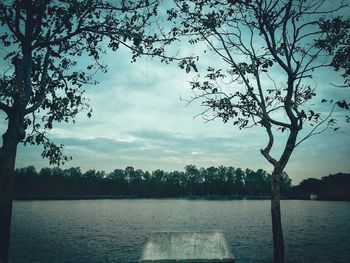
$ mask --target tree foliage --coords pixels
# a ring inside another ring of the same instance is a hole
[[[295,148],[309,138],[328,130],[338,131],[339,127],[336,119],[332,115],[334,111],[340,109],[349,110],[350,104],[345,100],[334,101],[324,97],[319,103],[329,104],[328,110],[324,107],[313,107],[312,103],[319,90],[315,81],[316,72],[326,69],[337,70],[345,79],[345,85],[348,85],[349,69],[348,55],[349,49],[349,18],[340,15],[350,6],[342,1],[335,2],[323,0],[306,1],[302,0],[243,0],[239,1],[233,0],[224,1],[210,0],[175,0],[175,7],[167,10],[168,20],[173,23],[172,34],[178,37],[188,36],[190,44],[195,45],[204,42],[208,48],[222,63],[213,60],[213,64],[208,67],[205,75],[200,76],[190,83],[195,94],[190,101],[199,100],[205,109],[201,114],[206,121],[218,118],[237,126],[241,129],[257,126],[265,130],[268,140],[265,146],[259,151],[273,167],[271,182],[272,192],[271,212],[274,247],[274,262],[284,263],[284,243],[281,220],[280,199],[281,182],[284,170]],[[274,153],[276,133],[281,132],[287,134],[280,154]],[[192,68],[187,66],[187,73]]]
[[[189,165],[184,168],[184,171],[176,171],[168,172],[158,169],[151,172],[145,171],[131,167],[124,169],[116,169],[109,173],[103,171],[89,170],[83,173],[79,167],[73,167],[68,169],[52,168],[42,168],[39,172],[32,166],[16,169],[15,196],[20,197],[40,196],[55,197],[90,195],[102,195],[150,197],[198,196],[211,196],[215,197],[236,196],[268,196],[271,194],[270,181],[272,176],[262,169],[255,171],[249,169],[243,170],[239,168],[221,166],[217,167],[199,168],[193,165]],[[286,173],[283,180],[284,187],[282,193],[286,195],[290,194],[292,189],[291,180]]]
[[[349,21],[339,16],[332,17],[347,6],[341,3],[330,8],[325,1],[269,1],[265,0],[253,1],[226,1],[222,2],[213,0],[193,1],[177,0],[177,7],[168,10],[168,19],[176,23],[172,31],[176,35],[184,35],[189,37],[189,41],[192,45],[204,40],[208,48],[222,59],[223,63],[219,68],[208,67],[207,73],[203,78],[193,81],[191,85],[196,94],[193,100],[201,100],[206,109],[201,115],[207,120],[220,118],[225,122],[231,121],[240,128],[246,128],[254,126],[263,126],[271,137],[272,127],[283,132],[293,127],[298,130],[305,128],[305,123],[309,122],[310,132],[307,137],[317,134],[322,124],[337,131],[336,120],[327,115],[310,109],[310,102],[316,94],[316,85],[311,81],[317,69],[333,67],[341,71],[343,77],[348,78]],[[331,103],[345,109],[349,109],[349,104],[344,100]],[[268,156],[270,145],[262,153],[271,160]],[[282,78],[286,81],[276,81]],[[285,115],[288,121],[283,120]],[[328,101],[324,98],[323,103]]]
[[[343,87],[350,87],[350,63],[348,58],[350,57],[350,19],[340,16],[330,19],[322,18],[319,25],[321,29],[326,35],[325,37],[316,41],[316,47],[326,50],[329,54],[333,56],[331,64],[337,71],[341,71],[344,79],[344,83]]]
[[[45,167],[38,171],[32,166],[16,169],[16,180],[14,190],[15,197],[20,198],[43,197],[62,198],[91,196],[99,196],[150,197],[183,197],[188,196],[214,198],[240,198],[244,197],[257,198],[264,198],[271,195],[271,175],[262,169],[255,170],[221,166],[217,167],[197,168],[193,165],[189,165],[182,171],[174,171],[168,172],[158,169],[151,172],[138,169],[134,170],[138,175],[138,181],[130,181],[127,169],[117,169],[108,173],[103,171],[89,170],[83,173],[79,167],[74,167],[66,169]],[[281,193],[285,198],[308,199],[311,193],[317,194],[319,200],[350,200],[350,194],[348,190],[350,186],[350,173],[339,173],[322,177],[321,179],[309,178],[294,186],[287,173],[283,173],[281,184]],[[189,176],[197,178],[192,183],[188,180]],[[193,174],[189,174],[188,166],[192,168]]]
[[[317,198],[323,200],[350,200],[350,194],[348,190],[350,186],[350,173],[338,173],[322,177],[321,179],[309,178],[302,181],[299,185],[295,187],[295,193],[303,196],[307,196],[311,193],[317,194]]]
[[[0,82],[0,108],[7,116],[9,127],[7,135],[13,134],[17,141],[35,145],[43,143],[44,149],[42,156],[49,158],[50,162],[58,164],[68,161],[69,157],[62,155],[63,145],[57,145],[50,141],[46,132],[51,129],[55,122],[65,122],[74,121],[75,116],[85,109],[90,118],[92,111],[85,97],[84,84],[96,84],[92,76],[98,71],[106,71],[107,67],[102,63],[102,58],[107,49],[117,50],[122,46],[129,48],[132,54],[132,62],[141,54],[159,55],[163,53],[162,43],[149,27],[154,21],[153,17],[157,14],[157,1],[152,2],[148,0],[134,1],[117,1],[93,0],[73,1],[61,0],[55,1],[18,0],[0,2],[0,41],[2,45],[1,52],[3,61]]]

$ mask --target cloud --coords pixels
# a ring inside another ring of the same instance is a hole
[[[223,165],[255,169],[262,168],[271,172],[271,166],[261,155],[259,150],[265,146],[267,138],[263,129],[257,128],[240,131],[230,123],[224,124],[219,120],[205,123],[200,117],[192,118],[204,110],[199,101],[188,105],[184,99],[190,99],[193,94],[188,82],[198,75],[194,73],[187,74],[178,68],[175,62],[169,65],[161,64],[158,59],[140,58],[136,63],[130,64],[131,56],[127,50],[121,49],[116,53],[108,52],[103,61],[109,66],[107,74],[98,73],[95,77],[101,83],[96,86],[86,86],[86,94],[94,111],[91,120],[83,113],[77,117],[76,124],[57,123],[49,134],[53,141],[66,144],[66,153],[75,158],[64,167],[79,166],[84,170],[90,169],[111,170],[128,166],[149,170],[161,169],[168,170],[181,170],[187,163],[205,167]],[[349,131],[343,134],[325,133],[309,140],[295,151],[287,167],[287,171],[295,183],[309,176],[320,177],[332,172],[349,171],[350,165],[347,160],[350,155]],[[40,158],[40,147],[22,147],[18,149],[17,167],[32,165],[39,167],[47,166],[48,162]],[[337,98],[348,96],[348,91],[337,89],[328,85],[329,80],[334,78],[331,73],[325,73],[318,76],[320,95],[316,99],[333,96]],[[207,64],[220,66],[222,62],[208,53],[200,59],[201,64],[200,69],[205,70]],[[280,154],[285,143],[286,134],[276,135],[276,147],[272,152],[276,157]],[[190,54],[195,50],[183,47],[181,52]],[[282,81],[281,76],[276,76],[276,81]],[[198,49],[202,55],[203,46]]]
[[[85,139],[81,138],[53,138],[56,142],[66,144],[66,153],[74,156],[74,160],[67,166],[83,166],[83,169],[97,169],[112,170],[116,168],[122,168],[131,165],[145,169],[181,170],[186,164],[194,164],[200,166],[221,165],[235,165],[244,164],[248,165],[245,161],[247,154],[251,154],[251,150],[239,141],[229,137],[215,137],[209,136],[195,137],[197,136],[189,137],[180,133],[174,133],[156,130],[140,130],[129,133],[133,140],[127,141],[109,138],[99,137]],[[25,156],[32,152],[21,149],[19,161],[24,165]],[[231,158],[235,158],[234,162]]]

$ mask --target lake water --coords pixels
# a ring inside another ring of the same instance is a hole
[[[272,240],[270,216],[270,200],[242,200],[224,201],[186,200],[142,200],[82,200],[60,201],[14,201],[13,212],[11,246],[10,254],[12,262],[137,262],[140,256],[145,239],[150,231],[224,230],[229,244],[238,262],[272,262]],[[350,262],[350,202],[302,201],[287,200],[282,202],[282,212],[287,262]]]

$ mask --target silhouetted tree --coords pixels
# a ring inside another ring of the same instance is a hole
[[[104,52],[105,46],[116,51],[121,45],[129,48],[133,54],[132,60],[142,53],[160,55],[164,49],[156,43],[154,33],[147,35],[146,30],[151,18],[156,12],[157,4],[148,0],[132,1],[123,1],[87,0],[77,1],[59,0],[55,1],[23,0],[10,0],[0,2],[0,41],[2,45],[2,69],[0,81],[0,110],[6,115],[7,129],[3,136],[3,142],[0,151],[0,261],[7,262],[12,203],[13,178],[17,146],[21,142],[32,144],[42,144],[44,148],[42,156],[50,159],[50,163],[60,164],[71,158],[62,154],[62,145],[57,145],[50,141],[46,135],[46,130],[51,129],[54,122],[68,121],[73,120],[77,113],[84,109],[89,109],[88,115],[91,116],[91,110],[83,96],[84,92],[81,85],[93,82],[92,75],[98,70],[106,71],[106,67],[100,62],[100,55]],[[91,57],[91,61],[86,65],[75,67],[81,56]]]
[[[166,175],[164,171],[159,169],[158,169],[154,171],[153,170],[151,179],[152,181],[153,195],[158,196],[162,194],[164,189],[165,188],[163,188],[166,181]]]
[[[39,176],[44,177],[51,177],[52,173],[52,170],[50,168],[46,167],[44,168],[42,168],[39,173]]]
[[[226,167],[226,173],[225,177],[226,181],[224,185],[224,194],[226,195],[230,195],[234,194],[234,190],[236,178],[235,169],[232,167]]]
[[[115,169],[115,170],[107,175],[108,180],[112,181],[111,182],[111,186],[112,188],[110,192],[112,194],[126,194],[126,186],[128,182],[127,183],[125,172],[124,174],[124,170],[120,169]]]
[[[179,196],[184,194],[183,186],[184,172],[174,171],[173,172],[169,172],[167,178],[167,183],[168,191],[169,195],[174,196]]]
[[[80,179],[83,175],[82,171],[81,171],[80,167],[72,167],[67,170],[66,169],[67,176],[74,180]],[[46,169],[44,167],[42,170],[41,168],[40,175],[42,171]]]
[[[100,195],[149,197],[190,196],[190,189],[186,175],[183,171],[166,172],[158,169],[151,173],[136,168],[135,173],[141,174],[141,178],[135,183],[126,181],[125,170],[117,169],[107,174],[103,171],[89,170],[83,174],[78,166],[63,170],[57,167],[53,168],[42,168],[38,173],[33,165],[15,170],[15,198],[30,198],[37,197],[45,198],[50,197],[54,198],[91,197]],[[270,196],[271,192],[271,175],[260,168],[256,171],[249,169],[243,170],[238,168],[219,166],[219,167],[199,168],[199,179],[191,185],[195,190],[197,196],[216,195],[244,195],[256,197],[258,195]],[[292,187],[288,174],[284,172],[281,178],[281,192],[284,197],[308,199],[311,193],[317,194],[319,199],[328,200],[350,200],[350,173],[341,173],[325,176],[320,179],[311,178],[303,180],[299,185]],[[237,190],[236,183],[239,183],[239,194]]]
[[[281,193],[284,194],[288,194],[288,192],[292,187],[292,180],[291,180],[286,172],[283,172],[281,176],[280,186],[281,188]]]
[[[335,39],[339,34],[332,35],[333,31],[328,29],[326,25],[334,23],[333,30],[344,20],[340,17],[332,18],[349,6],[340,2],[335,5],[328,5],[326,0],[307,1],[301,0],[256,0],[228,1],[206,0],[174,0],[176,7],[168,9],[168,20],[174,23],[170,33],[179,37],[188,36],[191,45],[203,40],[210,50],[222,60],[225,66],[219,68],[209,67],[203,80],[199,78],[190,84],[196,95],[189,101],[200,100],[206,109],[201,115],[208,121],[219,117],[225,122],[231,121],[241,129],[259,125],[265,130],[268,140],[266,147],[259,151],[273,167],[272,178],[272,197],[271,206],[274,252],[274,262],[284,262],[284,243],[281,220],[280,205],[281,177],[291,155],[296,147],[305,140],[328,129],[338,130],[335,119],[330,117],[336,106],[349,110],[348,102],[343,101],[331,102],[329,115],[325,115],[309,108],[308,102],[316,95],[316,86],[310,80],[317,69],[335,67],[339,69],[348,67],[348,53],[349,42],[342,42],[346,52],[336,46],[340,61],[331,53],[324,50],[324,46],[333,46],[326,41]],[[273,156],[270,151],[275,145],[275,131],[286,132],[282,154]],[[189,60],[179,64],[188,72],[194,67],[194,60]],[[297,138],[303,128],[308,130],[304,138]],[[348,33],[339,33],[348,39]]]
[[[187,186],[187,190],[190,196],[194,194],[196,194],[196,184],[201,181],[200,174],[200,173],[196,166],[194,165],[188,165],[186,166],[185,167],[185,175],[184,173],[185,179],[185,185]]]
[[[132,179],[134,175],[134,171],[135,172],[133,167],[129,166],[125,168],[125,172],[126,180],[129,182],[127,183],[131,182]]]
[[[324,38],[316,40],[316,46],[327,51],[329,54],[333,55],[333,58],[331,64],[337,71],[341,71],[344,78],[345,79],[343,87],[350,87],[350,62],[348,58],[350,57],[350,32],[349,34],[350,26],[350,18],[338,17],[333,18],[325,17],[320,20],[320,27],[326,35]]]
[[[349,193],[350,185],[350,174],[348,173],[339,173],[331,175],[323,177],[322,176],[320,188],[319,192],[316,192],[321,199],[332,200],[350,200],[350,191]]]
[[[249,169],[247,169],[245,173],[245,187],[249,194],[250,195],[262,195],[267,194],[269,189],[270,189],[270,185],[268,179],[269,179],[266,171],[260,169],[255,172]]]
[[[236,195],[237,194],[242,194],[244,185],[245,176],[243,170],[241,168],[237,168],[235,171],[235,178],[236,176],[234,183],[234,187]]]
[[[319,186],[321,182],[319,179],[313,178],[309,178],[304,180],[296,187],[298,188],[298,192],[303,195],[308,196],[311,192],[317,193],[319,189]]]
[[[152,190],[151,191],[152,187],[151,178],[151,173],[147,171],[146,170],[143,174],[143,192],[144,196],[148,196],[152,195],[150,194]]]

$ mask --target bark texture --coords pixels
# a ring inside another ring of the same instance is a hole
[[[279,161],[274,163],[274,169],[272,175],[272,180],[271,185],[272,189],[271,206],[272,231],[273,233],[274,255],[274,263],[285,263],[283,230],[281,219],[280,191],[280,182],[282,174],[288,162],[290,157],[294,150],[299,130],[298,129],[295,119],[291,118],[292,122],[290,133],[283,152]]]
[[[281,220],[280,197],[280,180],[282,172],[279,169],[275,169],[272,175],[272,189],[271,208],[272,230],[273,234],[274,254],[274,263],[284,263],[284,242],[282,224]]]
[[[20,131],[18,123],[18,119],[9,116],[8,128],[6,132],[3,136],[3,145],[0,149],[0,263],[4,263],[8,262],[9,258],[9,250],[10,232],[11,226],[12,204],[12,198],[14,178],[14,173],[16,153],[18,141],[18,135]]]

